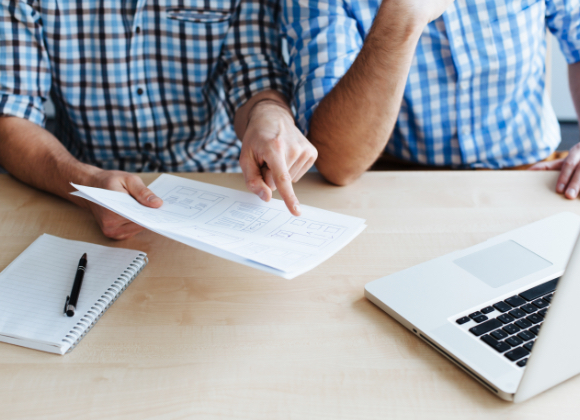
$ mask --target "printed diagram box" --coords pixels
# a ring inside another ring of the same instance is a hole
[[[322,247],[330,243],[344,233],[346,227],[321,223],[302,218],[292,218],[270,234],[269,237],[287,242],[292,242],[314,247]]]
[[[164,204],[161,210],[189,218],[194,218],[211,208],[223,200],[225,196],[217,194],[186,187],[176,187],[162,197]]]
[[[236,202],[222,213],[206,223],[206,224],[239,231],[254,232],[261,228],[284,212],[277,210],[267,208],[269,207],[240,202]]]

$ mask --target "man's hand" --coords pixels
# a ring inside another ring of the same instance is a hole
[[[143,182],[138,176],[121,171],[110,171],[101,171],[93,176],[89,186],[111,190],[126,193],[130,195],[143,205],[154,208],[160,207],[164,202],[145,186]],[[120,240],[130,238],[146,228],[136,224],[101,206],[88,201],[84,200],[85,204],[91,211],[105,236],[113,239]]]
[[[296,216],[300,215],[299,201],[293,191],[292,182],[297,182],[315,162],[317,157],[317,151],[296,127],[289,108],[285,104],[274,99],[263,99],[254,103],[246,115],[247,127],[243,135],[240,163],[248,189],[267,202],[272,198],[272,192],[278,189],[286,205],[292,214]]]
[[[560,170],[560,174],[556,184],[556,192],[563,193],[566,198],[571,199],[577,198],[580,191],[580,143],[570,149],[569,154],[566,158],[545,162],[540,162],[530,167],[530,170]]]

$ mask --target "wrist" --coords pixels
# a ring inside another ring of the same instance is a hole
[[[417,42],[423,30],[430,20],[422,8],[414,8],[408,5],[406,1],[401,2],[396,0],[384,0],[379,9],[373,27],[379,36],[386,40],[391,40],[391,42],[402,43],[410,42],[414,44]]]
[[[285,102],[272,98],[263,98],[254,103],[248,112],[247,123],[246,127],[249,126],[252,119],[265,115],[271,118],[280,119],[288,119],[294,125],[294,119],[290,107]]]
[[[64,196],[78,205],[85,208],[89,208],[90,201],[73,196],[69,193],[76,191],[69,183],[80,185],[100,188],[98,178],[105,170],[88,164],[82,163],[77,161],[73,172],[69,174],[68,179],[63,187],[64,187]]]

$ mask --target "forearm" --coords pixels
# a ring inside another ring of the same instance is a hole
[[[580,117],[580,62],[568,65],[568,73],[570,89],[573,101],[577,115]]]
[[[88,205],[86,201],[68,194],[75,189],[68,183],[73,182],[84,185],[91,185],[90,178],[103,170],[83,163],[75,159],[53,135],[46,130],[27,120],[15,117],[0,117],[0,164],[15,177],[32,186],[55,194],[85,207]]]
[[[310,126],[309,139],[318,150],[319,155],[316,165],[318,169],[326,179],[333,183],[341,185],[348,184],[357,178],[373,163],[383,150],[390,136],[398,116],[408,74],[413,58],[417,42],[426,23],[415,16],[403,17],[390,7],[392,1],[385,1],[379,9],[372,28],[357,58],[346,74],[334,88],[322,101],[313,115]]]

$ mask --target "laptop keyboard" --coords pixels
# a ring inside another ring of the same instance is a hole
[[[462,325],[473,320],[477,325],[470,327],[468,331],[490,347],[521,367],[525,366],[549,306],[559,278],[557,278],[529,289],[517,295],[511,297],[456,320],[457,324]]]

